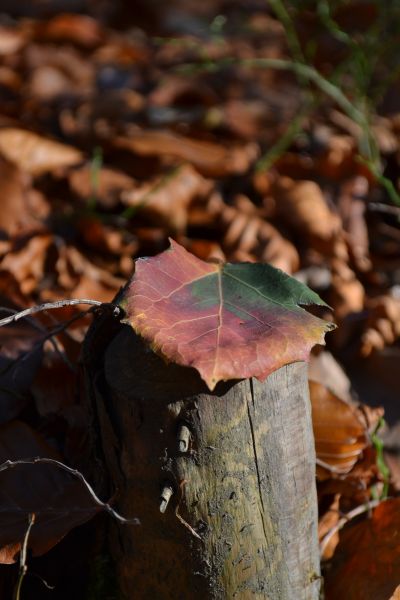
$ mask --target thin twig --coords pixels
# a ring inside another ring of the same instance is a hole
[[[200,540],[202,540],[201,536],[199,535],[187,521],[183,519],[179,512],[179,507],[181,502],[183,498],[183,489],[187,482],[186,480],[182,480],[180,484],[180,497],[175,509],[175,514],[179,521],[190,531],[193,536]]]
[[[362,505],[361,505],[350,511],[341,518],[336,525],[329,530],[322,540],[320,544],[320,556],[322,557],[327,546],[334,535],[347,523],[352,519],[362,514],[370,511],[386,500],[375,500]]]
[[[294,60],[300,63],[305,63],[306,61],[302,50],[300,41],[298,36],[292,19],[283,1],[281,0],[269,0],[269,4],[279,20],[282,24],[285,30],[287,42]]]
[[[20,594],[23,580],[27,572],[26,555],[27,557],[27,549],[30,532],[35,521],[35,513],[31,513],[29,516],[29,523],[24,538],[20,553],[20,563],[19,574],[17,584],[15,589],[14,600],[20,600]]]
[[[138,525],[141,522],[136,518],[130,518],[128,519],[123,517],[118,513],[107,503],[102,502],[98,497],[91,486],[87,481],[81,472],[70,467],[61,462],[54,459],[38,457],[33,458],[12,461],[8,460],[0,465],[0,472],[13,468],[19,465],[28,464],[32,465],[39,464],[50,464],[59,468],[67,472],[80,480],[85,486],[95,503],[111,515],[121,523]]]
[[[86,316],[93,309],[88,309],[77,314],[67,321],[59,325],[49,332],[48,332],[39,340],[35,343],[31,349],[23,353],[14,360],[5,365],[4,368],[0,370],[0,376],[5,375],[10,370],[16,367],[18,363],[28,359],[28,357],[39,349],[43,345],[45,341],[49,340],[54,342],[53,337],[64,331],[66,328],[74,322]],[[73,365],[65,355],[58,349],[56,344],[55,349],[63,361],[74,374],[76,370]],[[7,391],[13,393],[12,389]]]
[[[54,343],[53,337],[62,332],[74,322],[86,316],[93,309],[88,309],[77,314],[67,321],[60,324],[52,330],[48,332],[44,329],[45,335],[35,343],[31,349],[23,353],[14,360],[9,362],[0,372],[0,377],[13,368],[20,362],[26,360],[29,356],[35,352],[48,340]],[[71,371],[75,373],[76,370],[65,354],[61,352],[57,345],[53,343],[53,347],[58,354]]]
[[[48,331],[42,324],[38,322],[34,319],[26,318],[27,323],[34,329],[46,335]],[[49,338],[55,352],[60,355],[61,359],[66,362],[69,363],[66,357],[65,357],[56,340]],[[7,308],[9,307],[0,306],[0,313],[4,312],[13,315],[17,314],[19,311],[15,309]],[[70,364],[67,365],[70,366]]]
[[[38,579],[46,588],[50,590],[54,590],[55,588],[55,586],[51,585],[42,577],[38,574],[29,570],[30,571],[26,574],[30,576],[30,577],[34,577]]]
[[[45,311],[47,310],[61,308],[67,306],[73,306],[83,304],[94,306],[101,306],[103,303],[99,301],[90,299],[66,299],[53,302],[46,303],[39,305],[37,305],[14,314],[8,317],[4,318],[0,320],[0,327],[17,321],[21,319],[36,313]]]
[[[393,206],[378,202],[370,202],[367,206],[369,210],[374,211],[390,214],[395,216],[400,217],[400,206]]]

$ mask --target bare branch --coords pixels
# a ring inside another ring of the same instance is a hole
[[[31,513],[29,516],[29,522],[24,538],[22,546],[20,553],[20,564],[19,573],[14,595],[14,600],[20,600],[20,594],[23,580],[27,572],[27,568],[26,559],[28,542],[31,529],[35,522],[35,513]]]
[[[139,519],[135,518],[126,519],[118,513],[107,503],[102,502],[98,497],[91,486],[87,481],[81,472],[70,467],[61,462],[54,459],[38,457],[33,458],[23,459],[13,461],[8,460],[0,465],[0,472],[10,469],[23,464],[29,464],[33,465],[38,464],[50,464],[59,468],[67,472],[80,480],[85,486],[95,503],[111,515],[118,521],[121,523],[139,525],[140,523]]]
[[[73,306],[82,304],[94,306],[100,306],[105,304],[99,301],[91,299],[66,299],[53,302],[46,303],[39,305],[37,305],[14,314],[0,320],[0,327],[17,321],[21,319],[36,313],[45,311],[47,310],[61,308],[67,306]]]
[[[386,500],[373,500],[375,501],[368,502],[355,508],[347,513],[341,518],[339,520],[337,524],[328,531],[321,541],[320,546],[320,555],[322,556],[327,546],[334,535],[346,524],[352,519],[366,512],[368,512]]]

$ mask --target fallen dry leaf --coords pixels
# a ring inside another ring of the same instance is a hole
[[[339,217],[330,210],[320,187],[314,181],[295,181],[287,177],[280,177],[273,187],[273,193],[276,198],[277,213],[293,228],[304,236],[316,249],[331,255],[333,245],[341,226]]]
[[[103,38],[103,31],[98,21],[86,15],[65,13],[58,15],[46,22],[37,24],[35,33],[37,38],[41,41],[49,41],[61,43],[69,42],[85,48],[91,49],[97,47],[101,42]]]
[[[400,600],[400,585],[398,586],[397,586],[392,595],[389,599],[390,600]]]
[[[24,234],[41,229],[42,221],[49,213],[50,208],[43,196],[31,189],[29,178],[26,174],[21,173],[17,167],[4,159],[0,158],[0,200],[2,208],[0,215],[0,230],[10,236]]]
[[[38,135],[32,132],[26,130],[15,128],[4,128],[0,130],[0,154],[5,158],[16,165],[22,170],[34,176],[41,175],[45,173],[59,168],[63,168],[78,164],[83,160],[83,156],[82,152],[74,148]]]
[[[310,355],[309,369],[308,374],[309,379],[323,385],[340,398],[346,402],[351,403],[351,382],[342,365],[336,359],[331,352],[321,348],[315,348]]]
[[[1,268],[9,271],[13,274],[20,284],[20,289],[23,294],[29,294],[38,287],[39,282],[43,279],[45,271],[45,265],[48,251],[53,242],[52,236],[47,234],[42,234],[31,237],[27,243],[21,248],[17,248],[7,254],[1,263]]]
[[[400,568],[400,498],[386,500],[374,509],[371,517],[366,516],[361,522],[347,525],[340,533],[340,539],[330,567],[325,574],[325,594],[326,600],[335,600],[342,598],[349,600],[388,600],[398,585]]]
[[[246,172],[257,157],[257,146],[252,143],[242,146],[234,146],[228,147],[212,142],[187,138],[168,131],[144,131],[130,133],[129,137],[116,139],[114,143],[117,148],[124,148],[140,155],[166,157],[171,156],[179,161],[190,162],[201,173],[207,176],[221,177],[230,174],[241,174]]]
[[[87,164],[79,168],[70,171],[68,178],[71,189],[76,195],[86,202],[91,202],[99,205],[107,209],[115,208],[121,202],[121,193],[128,190],[132,190],[135,186],[135,182],[133,178],[120,171],[106,167],[96,168],[89,164]]]
[[[333,180],[339,180],[352,175],[358,166],[356,160],[357,147],[354,138],[349,136],[328,134],[326,140],[326,149],[322,156],[317,160],[316,169],[320,174]]]
[[[320,543],[326,535],[338,524],[340,517],[340,510],[339,506],[340,498],[340,494],[335,494],[332,502],[328,508],[319,519],[318,524],[318,536]],[[336,532],[331,538],[325,547],[320,559],[327,560],[332,557],[339,541],[339,532]]]
[[[393,344],[400,336],[400,299],[388,295],[375,298],[368,303],[369,313],[366,324],[365,330],[361,338],[361,352],[362,356],[367,357],[375,350],[381,350],[387,345]]]
[[[96,504],[83,483],[66,472],[51,464],[21,464],[0,472],[0,564],[10,564],[16,561],[28,526],[30,514],[35,513],[35,522],[29,537],[28,547],[35,556],[45,553],[56,544],[73,528],[85,522],[101,511],[102,507]],[[0,427],[0,465],[9,460],[14,461],[28,458],[43,457],[59,460],[59,455],[41,437],[25,424],[19,421],[13,421]]]
[[[4,56],[16,53],[18,51],[24,46],[27,41],[26,37],[22,31],[16,28],[0,27],[0,56]]]
[[[366,219],[366,198],[369,188],[368,180],[364,177],[359,175],[348,180],[342,184],[338,200],[338,206],[342,219],[344,228],[347,233],[347,240],[349,247],[351,256],[357,269],[362,272],[367,271],[371,269],[371,262],[369,254],[369,237]]]
[[[210,189],[210,185],[191,165],[184,165],[172,171],[131,191],[126,191],[121,194],[121,199],[124,204],[137,210],[148,218],[149,222],[164,227],[167,233],[184,233],[187,223],[187,214],[189,205],[198,195],[206,193]]]
[[[243,201],[240,208],[227,205],[218,193],[211,195],[207,205],[208,218],[212,220],[214,226],[217,224],[222,234],[222,248],[228,260],[235,261],[266,262],[280,269],[289,274],[293,273],[298,269],[300,261],[297,250],[289,240],[283,237],[277,229],[259,216],[255,209],[253,213],[249,208],[243,211]]]
[[[322,480],[330,477],[334,474],[344,475],[350,471],[361,456],[363,451],[369,444],[367,426],[361,412],[355,407],[345,402],[336,396],[323,385],[314,381],[309,381],[313,426],[317,458],[317,475]]]
[[[77,223],[77,228],[86,246],[102,253],[120,256],[120,255],[132,257],[137,254],[138,248],[138,241],[135,236],[131,234],[127,231],[115,226],[107,225],[98,218],[94,217],[82,217]]]
[[[58,283],[62,287],[73,297],[86,298],[93,298],[103,302],[110,302],[113,298],[118,290],[125,282],[123,279],[115,277],[106,270],[97,266],[84,257],[74,246],[64,246],[59,249],[59,253],[56,265],[56,270],[58,273]]]
[[[0,424],[3,424],[17,417],[28,403],[31,397],[31,386],[43,360],[43,332],[26,323],[17,323],[0,329]]]

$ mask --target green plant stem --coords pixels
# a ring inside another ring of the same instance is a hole
[[[302,129],[304,120],[309,110],[302,110],[289,125],[283,135],[279,139],[257,162],[255,166],[256,171],[264,171],[269,169],[272,165],[289,147],[297,135]]]
[[[281,71],[289,71],[300,77],[305,81],[313,84],[323,93],[334,101],[360,128],[363,134],[359,141],[360,161],[364,163],[386,191],[391,201],[400,207],[400,196],[392,182],[382,174],[381,166],[376,141],[372,133],[367,113],[367,109],[361,110],[344,94],[338,86],[331,82],[312,66],[300,62],[287,59],[261,58],[237,59],[232,57],[228,57],[220,60],[197,63],[187,63],[174,69],[183,72],[209,71],[214,72],[222,68],[234,65],[240,66],[262,68],[269,68]],[[297,121],[289,129],[282,145],[284,151],[286,144],[291,141],[296,133]],[[270,152],[260,159],[257,165],[258,170],[263,163],[267,165],[270,159]],[[274,147],[273,152],[275,156],[277,151]]]
[[[384,445],[383,441],[378,434],[380,429],[382,428],[385,422],[382,417],[379,421],[377,426],[371,436],[371,438],[376,454],[376,464],[381,475],[383,480],[383,488],[379,499],[382,500],[387,498],[388,494],[390,475],[390,471],[384,460]]]
[[[252,66],[277,69],[275,70],[290,71],[302,75],[310,82],[314,83],[319,89],[334,100],[346,113],[351,118],[362,127],[365,127],[366,123],[365,115],[354,106],[343,93],[340,89],[325,78],[313,67],[305,64],[283,59],[261,58],[253,58],[240,61],[244,66]]]
[[[91,212],[95,211],[97,203],[97,197],[99,189],[100,181],[100,173],[103,163],[103,155],[101,146],[96,146],[93,152],[93,155],[90,166],[90,178],[91,194],[88,200],[87,207],[90,213]]]
[[[305,58],[291,17],[283,1],[281,0],[269,0],[268,4],[275,13],[285,30],[288,46],[294,60],[300,63],[306,63]]]
[[[235,65],[251,67],[255,67],[270,68],[281,71],[289,71],[302,76],[309,82],[313,83],[323,92],[334,100],[351,119],[364,128],[367,124],[364,114],[356,108],[340,89],[325,78],[313,67],[305,64],[284,59],[264,58],[237,59],[229,57],[218,61],[213,61],[212,65],[207,65],[196,63],[187,63],[178,67],[177,71],[200,70],[210,70],[215,71],[227,66]]]

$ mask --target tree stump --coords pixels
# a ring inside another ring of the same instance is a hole
[[[254,379],[221,383],[211,393],[194,370],[166,363],[145,346],[129,326],[110,324],[113,319],[104,316],[94,323],[87,339],[84,359],[88,394],[92,401],[93,424],[98,433],[96,453],[104,462],[114,489],[118,489],[117,508],[123,515],[140,518],[141,526],[112,526],[110,543],[117,567],[117,577],[124,597],[137,600],[229,600],[233,599],[318,600],[320,587],[315,480],[315,455],[305,363],[295,363],[281,368],[261,383]]]

